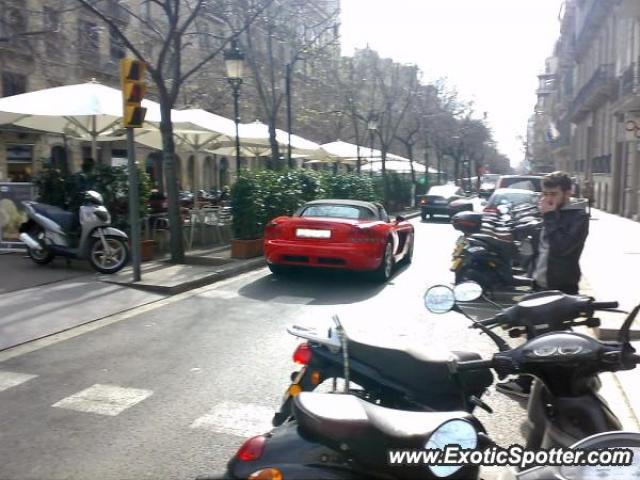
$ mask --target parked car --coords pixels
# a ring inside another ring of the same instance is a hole
[[[276,275],[287,273],[292,267],[305,267],[339,269],[370,272],[372,277],[380,281],[385,281],[391,277],[395,265],[400,262],[411,262],[414,245],[414,227],[401,216],[391,220],[381,204],[353,200],[327,199],[311,201],[305,204],[292,216],[281,216],[270,221],[265,228],[264,243],[264,252],[269,269]]]
[[[496,190],[505,188],[516,189],[529,190],[537,192],[542,192],[542,184],[543,176],[533,175],[503,175],[498,180],[495,187]]]
[[[450,208],[450,203],[454,201],[465,197],[463,190],[459,186],[447,184],[449,185],[440,185],[431,187],[426,195],[422,196],[420,200],[421,213],[421,217],[424,222],[428,215],[431,219],[435,215],[444,215],[451,216],[461,210],[453,211]],[[472,210],[472,206],[469,208],[465,207],[464,209]]]
[[[498,212],[498,206],[508,204],[515,206],[527,203],[537,204],[541,193],[528,190],[505,188],[501,189],[496,189],[487,202],[484,208],[484,212]]]
[[[478,195],[483,198],[488,198],[495,191],[497,182],[500,177],[500,174],[486,174],[481,176],[480,186],[479,188]]]

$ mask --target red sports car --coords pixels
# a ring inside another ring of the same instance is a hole
[[[363,201],[330,199],[332,200],[318,200],[306,203],[291,217],[284,216],[276,218],[269,222],[265,229],[264,242],[264,252],[270,270],[276,275],[287,271],[288,267],[299,266],[369,271],[378,281],[385,281],[391,277],[395,263],[402,262],[411,262],[414,244],[414,227],[401,217],[396,217],[392,222],[382,205]]]

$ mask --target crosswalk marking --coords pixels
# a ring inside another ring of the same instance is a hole
[[[39,375],[25,374],[20,373],[5,371],[0,371],[0,391],[8,389],[26,382],[32,379],[37,377]]]
[[[130,388],[125,388],[113,385],[109,385],[95,384],[95,385],[63,399],[51,406],[53,407],[67,409],[82,412],[111,416],[115,416],[151,396],[153,392],[149,390]]]
[[[271,421],[275,409],[259,405],[231,402],[222,402],[214,407],[210,412],[194,421],[190,427],[196,429],[205,429],[212,432],[235,435],[242,437],[247,437],[256,435],[267,432],[272,428]]]

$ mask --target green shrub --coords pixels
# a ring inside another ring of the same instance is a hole
[[[351,174],[330,175],[307,170],[293,170],[275,171],[265,170],[252,172],[244,170],[231,189],[234,239],[251,239],[260,237],[266,224],[274,218],[284,215],[291,215],[306,202],[317,199],[328,198],[358,199],[368,201],[375,201],[379,198],[376,194],[372,179],[368,177]]]
[[[255,174],[247,171],[241,171],[236,181],[231,189],[231,197],[232,215],[233,221],[232,226],[234,239],[246,240],[260,238],[263,229],[259,222],[259,213],[262,208],[262,203],[260,187]]]

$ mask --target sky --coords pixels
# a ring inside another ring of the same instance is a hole
[[[514,167],[523,160],[522,142],[517,136],[526,137],[527,122],[533,111],[536,100],[535,91],[538,85],[537,75],[543,72],[546,58],[552,55],[554,45],[559,35],[559,16],[562,0],[341,0],[341,31],[343,56],[352,54],[355,48],[362,48],[368,45],[382,55],[398,62],[416,64],[423,70],[424,82],[445,77],[448,85],[456,89],[462,99],[474,102],[475,118],[481,118],[484,111],[500,151],[509,157]]]

